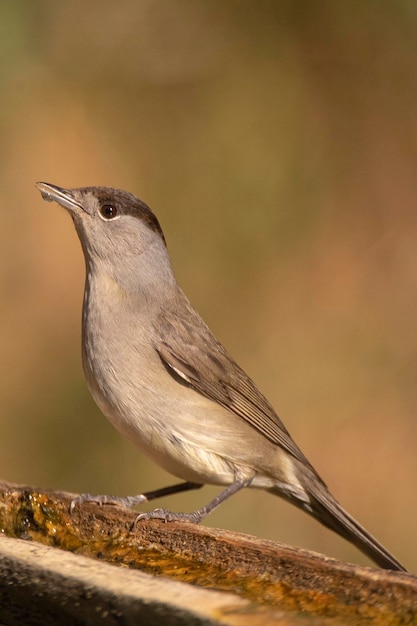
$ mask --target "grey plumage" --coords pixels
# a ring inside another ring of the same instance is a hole
[[[337,503],[322,480],[296,444],[268,401],[215,337],[179,287],[171,267],[162,230],[156,217],[144,203],[129,193],[104,187],[91,187],[67,190],[45,183],[37,183],[44,199],[54,200],[67,208],[72,217],[83,248],[86,264],[86,284],[83,311],[83,365],[90,391],[102,411],[120,431],[131,438],[142,451],[167,470],[188,482],[166,489],[171,492],[195,488],[207,483],[227,486],[225,490],[206,506],[190,514],[175,513],[158,509],[140,516],[199,521],[229,496],[246,486],[261,488],[289,500],[353,543],[383,568],[402,570],[406,569]],[[151,499],[167,490],[123,499],[104,496],[81,496],[79,502],[92,499],[100,503],[115,501],[128,505]]]

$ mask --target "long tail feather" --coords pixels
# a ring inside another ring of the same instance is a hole
[[[406,568],[343,508],[334,498],[328,490],[326,486],[315,472],[309,468],[303,467],[303,471],[297,473],[304,490],[304,497],[302,498],[293,491],[283,492],[282,487],[268,490],[276,495],[283,497],[307,512],[323,524],[353,544],[383,569],[402,571],[407,572]]]
[[[311,514],[323,524],[337,533],[352,543],[382,568],[392,570],[407,571],[405,567],[381,544],[364,528],[346,511],[342,508],[329,492],[319,489],[313,494],[309,494],[311,503],[312,510]]]

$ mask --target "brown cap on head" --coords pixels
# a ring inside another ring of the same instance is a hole
[[[159,222],[157,218],[148,205],[132,194],[122,190],[101,186],[93,187],[95,186],[70,189],[65,189],[49,183],[39,182],[35,184],[39,190],[43,198],[47,201],[55,201],[71,211],[76,207],[86,210],[80,200],[80,197],[91,194],[95,196],[99,202],[100,206],[109,208],[113,207],[118,214],[129,215],[141,219],[150,229],[159,234],[165,244],[165,238]]]

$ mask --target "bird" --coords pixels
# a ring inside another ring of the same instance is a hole
[[[232,495],[247,487],[261,489],[287,500],[353,544],[383,569],[406,571],[405,567],[340,505],[294,440],[268,400],[215,336],[194,308],[178,283],[171,264],[164,235],[157,217],[144,202],[129,192],[104,186],[65,188],[39,181],[36,185],[44,200],[54,201],[65,208],[71,216],[83,250],[86,267],[82,322],[82,362],[88,388],[99,408],[115,427],[156,463],[184,482],[150,492],[124,497],[83,494],[71,502],[71,510],[86,501],[132,506],[161,496],[199,488],[209,483],[224,489],[206,505],[190,513],[158,509],[137,515],[137,524],[142,519],[157,519],[198,523]]]

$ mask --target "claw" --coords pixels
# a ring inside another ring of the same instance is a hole
[[[90,494],[82,494],[71,501],[69,509],[71,514],[77,504],[82,504],[85,502],[93,502],[100,506],[106,505],[121,506],[125,508],[129,508],[147,501],[147,497],[143,494],[136,496],[119,497],[108,495],[99,495],[95,496]]]
[[[162,520],[166,522],[170,522],[177,521],[198,524],[201,520],[203,516],[200,513],[200,511],[196,511],[192,513],[179,513],[173,512],[169,510],[160,508],[152,511],[139,514],[135,519],[132,525],[132,531],[135,530],[137,523],[142,520],[157,519]]]

